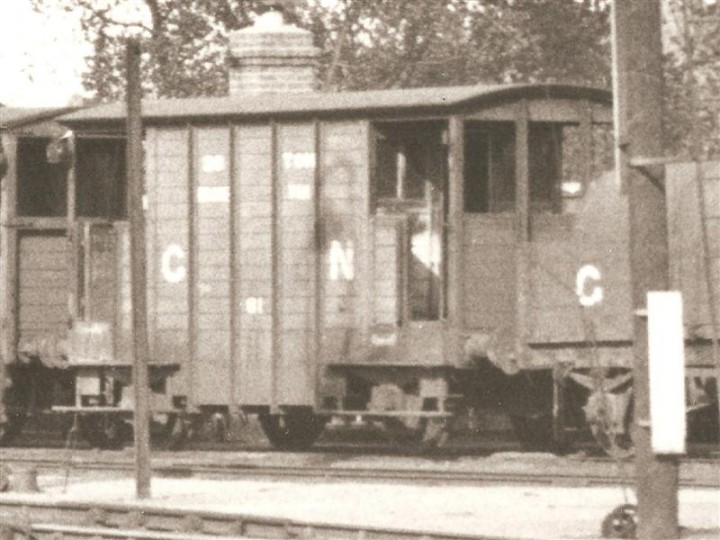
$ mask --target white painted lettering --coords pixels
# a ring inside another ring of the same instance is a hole
[[[256,315],[263,314],[264,310],[264,299],[257,297],[250,297],[245,299],[245,310],[247,314]]]
[[[201,168],[203,172],[208,173],[216,173],[221,172],[225,170],[225,157],[222,155],[204,155],[201,159]]]
[[[292,200],[311,200],[311,186],[308,184],[288,184],[287,189],[288,198]]]
[[[283,167],[288,170],[295,169],[314,169],[316,162],[316,157],[314,152],[284,152],[282,156]]]
[[[579,269],[576,276],[576,294],[581,305],[585,307],[590,307],[602,302],[604,295],[602,286],[594,285],[588,292],[588,281],[597,282],[601,281],[601,275],[600,271],[596,266],[587,264]]]
[[[337,282],[342,276],[342,280],[351,281],[354,279],[354,252],[353,243],[348,241],[344,243],[335,240],[330,243],[329,257],[330,267],[330,279]]]
[[[165,280],[170,283],[180,283],[186,278],[187,270],[184,264],[182,264],[186,257],[183,248],[176,244],[172,244],[167,247],[162,256],[161,261],[161,271]]]
[[[197,189],[197,199],[198,203],[225,203],[230,201],[230,195],[229,186],[199,186]]]

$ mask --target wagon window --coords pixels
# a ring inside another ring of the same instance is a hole
[[[115,219],[123,219],[126,215],[125,145],[125,140],[120,138],[81,138],[77,141],[76,176],[76,212],[79,217],[89,217]]]
[[[376,125],[374,190],[376,207],[393,208],[404,202],[411,205],[415,202],[423,203],[429,191],[440,190],[443,184],[445,152],[442,142],[442,125],[435,122],[404,122]]]
[[[545,123],[531,123],[529,131],[529,157],[530,199],[532,208],[537,211],[547,211],[560,212],[562,208],[562,199],[577,197],[583,195],[585,163],[579,124]]]
[[[466,212],[478,213],[513,211],[515,198],[515,133],[514,124],[507,122],[467,123],[465,135],[464,206]]]
[[[66,166],[61,163],[49,163],[47,156],[47,148],[51,139],[26,137],[18,139],[17,156],[17,215],[22,216],[45,217],[64,217],[67,213],[67,189]]]

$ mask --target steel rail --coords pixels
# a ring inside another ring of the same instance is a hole
[[[157,477],[182,477],[236,479],[263,479],[301,481],[354,481],[391,483],[417,485],[523,485],[570,486],[618,486],[633,485],[636,480],[635,474],[622,475],[616,474],[588,474],[584,471],[559,472],[555,471],[543,472],[448,470],[406,468],[337,467],[327,466],[262,466],[239,464],[210,465],[199,463],[154,464],[152,468]],[[32,467],[45,471],[106,471],[129,472],[134,471],[132,460],[115,460],[71,461],[49,458],[9,458],[3,462],[12,469],[12,463],[24,468]],[[718,474],[681,479],[681,486],[691,488],[720,488],[720,480]],[[707,460],[707,465],[714,466],[718,464],[718,460]]]

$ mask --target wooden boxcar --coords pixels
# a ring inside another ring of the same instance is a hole
[[[193,414],[222,415],[239,409],[258,414],[269,439],[280,448],[311,444],[330,416],[374,418],[434,437],[452,427],[455,421],[492,408],[507,413],[528,443],[546,442],[589,420],[599,438],[613,448],[625,446],[631,401],[632,336],[627,198],[613,171],[612,110],[610,93],[576,85],[540,84],[393,90],[333,94],[317,93],[153,101],[143,103],[147,240],[147,274],[153,406],[174,433]],[[76,373],[74,409],[86,413],[97,440],[108,441],[121,431],[114,420],[132,411],[128,343],[130,324],[128,244],[122,175],[110,166],[109,155],[123,147],[125,108],[118,103],[82,110],[61,118],[74,131],[75,165],[69,169],[69,191],[102,191],[93,212],[73,210],[75,298],[68,358]],[[667,169],[668,203],[674,283],[685,292],[689,344],[688,365],[696,409],[717,400],[711,360],[707,285],[700,278],[697,199],[687,196],[694,183],[681,166]],[[704,167],[707,214],[718,208],[718,165]],[[713,247],[714,280],[718,282],[718,252]]]

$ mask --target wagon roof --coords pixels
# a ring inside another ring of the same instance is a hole
[[[64,114],[76,111],[79,107],[16,108],[18,107],[0,107],[0,129],[11,129],[48,120]]]
[[[563,84],[508,84],[502,85],[485,85],[344,92],[315,92],[291,94],[268,94],[228,97],[144,100],[142,104],[143,116],[146,121],[157,122],[171,122],[179,120],[225,118],[252,118],[294,116],[329,115],[338,116],[362,113],[390,113],[432,109],[449,110],[471,104],[529,97],[585,98],[608,102],[612,99],[609,91],[593,87]],[[60,121],[69,125],[116,122],[124,119],[126,110],[125,103],[117,102],[84,109],[62,117]]]

